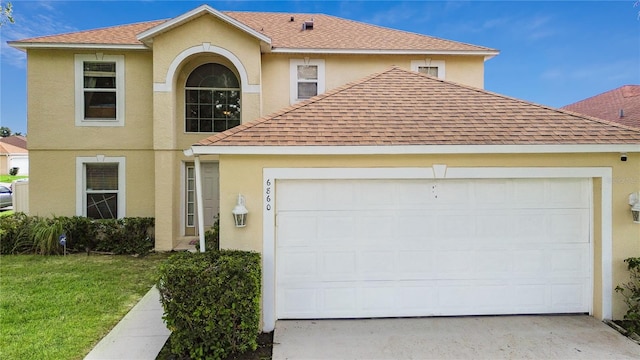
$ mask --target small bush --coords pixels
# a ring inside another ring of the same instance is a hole
[[[640,257],[638,258],[628,258],[623,261],[627,263],[627,267],[630,272],[630,281],[615,288],[615,291],[623,295],[625,304],[628,306],[627,312],[624,316],[625,326],[628,331],[640,334]]]
[[[36,217],[30,217],[23,213],[14,213],[12,215],[0,218],[0,254],[14,254],[33,253],[34,251],[33,227],[36,221]]]
[[[99,251],[112,252],[118,254],[135,254],[144,255],[153,250],[154,244],[153,228],[154,226],[154,218],[125,218],[121,219],[98,220],[94,223],[96,227],[94,241],[90,241],[89,247],[94,250]]]
[[[259,253],[223,250],[214,252],[198,253],[185,252],[176,254],[160,267],[160,279],[157,285],[160,292],[166,324],[171,331],[170,343],[172,354],[197,359],[218,359],[256,349],[259,332],[260,312],[260,284],[261,274]]]
[[[17,175],[19,171],[19,167],[11,167],[9,171],[9,175],[14,176],[16,176]]]
[[[63,220],[60,218],[42,218],[40,217],[35,219],[35,222],[32,231],[32,235],[36,253],[42,255],[50,255],[62,253],[63,248],[59,245],[59,237],[64,233]]]
[[[220,251],[219,236],[219,218],[216,218],[215,222],[211,228],[205,231],[205,249],[208,253],[208,251]],[[196,249],[200,252],[200,245],[198,242],[196,245]]]

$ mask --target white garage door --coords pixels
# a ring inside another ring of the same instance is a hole
[[[284,180],[277,183],[276,278],[276,318],[338,318],[457,315],[551,313],[589,312],[591,305],[591,267],[590,224],[591,184],[588,179],[502,179],[498,180]]]

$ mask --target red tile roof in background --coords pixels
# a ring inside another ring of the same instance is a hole
[[[20,148],[27,149],[27,138],[21,135],[13,135],[6,137],[0,138],[0,143],[3,143],[12,145]]]
[[[227,146],[347,146],[398,145],[522,145],[561,144],[640,144],[640,129],[633,129],[619,124],[530,103],[483,90],[446,81],[395,67],[335,89],[255,121],[241,125],[201,141],[198,145]]]
[[[595,117],[615,122],[625,125],[640,128],[640,85],[627,85],[608,91],[572,104],[562,107],[562,109]]]

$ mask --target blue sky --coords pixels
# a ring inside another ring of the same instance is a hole
[[[178,1],[35,1],[13,0],[15,23],[0,27],[0,125],[9,127],[14,132],[27,133],[26,96],[26,57],[24,53],[6,45],[7,41],[137,22],[175,17],[200,5],[206,3],[219,10],[323,13],[379,25],[499,49],[501,54],[485,63],[485,89],[505,95],[549,106],[560,107],[627,84],[640,84],[640,8],[634,6],[634,0],[608,1],[333,1]]]

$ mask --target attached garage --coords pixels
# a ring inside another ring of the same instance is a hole
[[[341,180],[282,180],[276,184],[276,318],[340,318],[453,315],[555,313],[588,313],[591,309],[591,248],[590,243],[591,184],[589,179],[485,179],[463,180],[404,179],[384,180],[363,179]]]
[[[640,230],[632,221],[628,201],[629,194],[637,191],[640,171],[640,130],[542,106],[394,68],[302,102],[272,115],[202,140],[186,152],[197,157],[218,156],[220,167],[220,235],[221,247],[259,251],[263,260],[262,306],[263,331],[273,331],[277,319],[349,318],[505,314],[588,313],[602,319],[621,318],[626,306],[613,289],[628,278],[623,260],[637,254]],[[230,215],[239,194],[243,194],[249,214],[246,227],[236,228]]]

